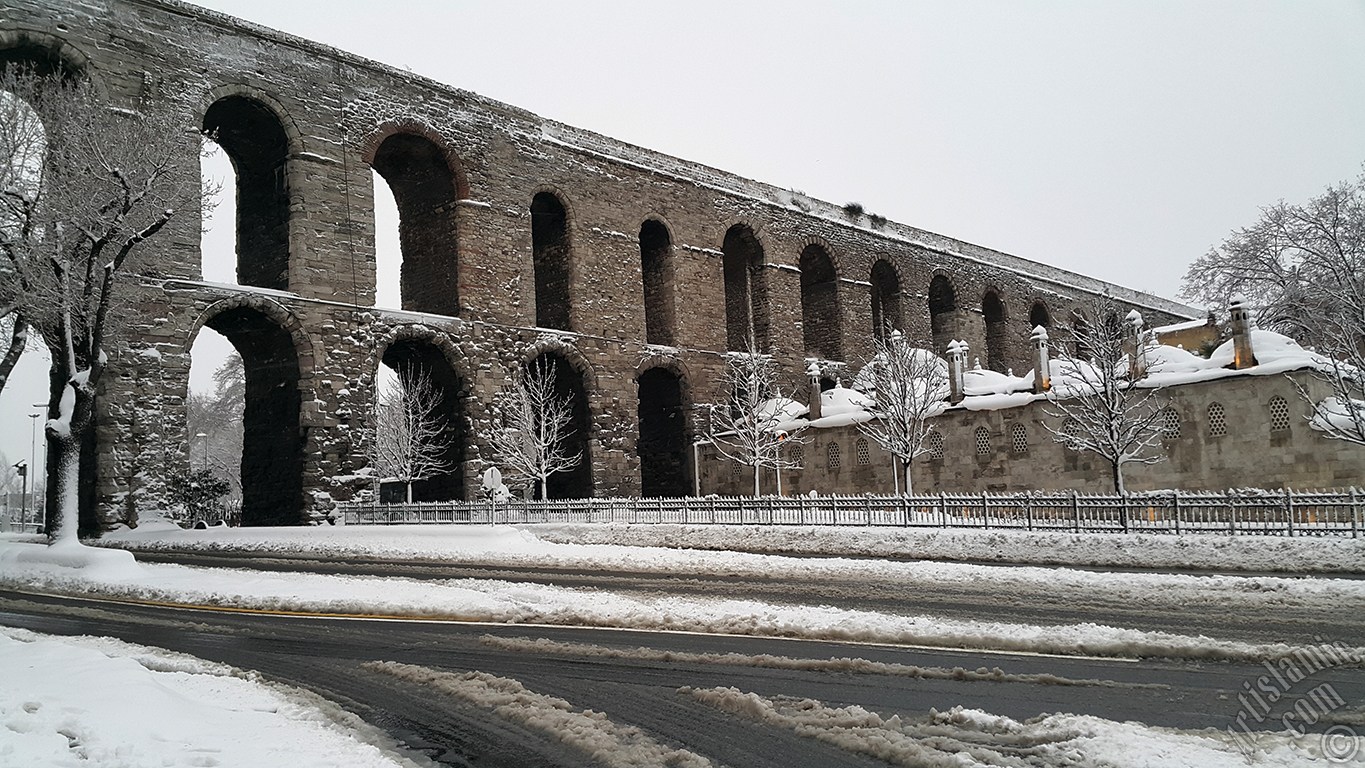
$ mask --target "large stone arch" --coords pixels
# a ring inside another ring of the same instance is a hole
[[[986,368],[1003,373],[1008,367],[1009,348],[1008,329],[1008,312],[1002,293],[997,287],[991,286],[982,293],[981,308],[984,325],[985,356],[987,361]]]
[[[446,467],[431,476],[414,482],[411,489],[413,501],[459,500],[467,497],[465,464],[468,457],[470,418],[466,408],[469,397],[469,381],[465,359],[448,333],[430,326],[418,324],[404,324],[390,329],[379,341],[371,354],[367,371],[375,380],[374,397],[366,416],[371,430],[376,429],[376,410],[380,398],[378,369],[382,364],[391,367],[400,383],[414,374],[424,375],[435,389],[439,399],[438,411],[447,429],[440,439],[444,444],[442,455]],[[366,442],[372,446],[377,435],[370,434]]]
[[[49,75],[61,72],[70,76],[87,77],[101,90],[102,83],[90,63],[89,57],[79,48],[60,36],[43,31],[25,28],[0,29],[0,69],[15,62],[31,65],[38,75]]]
[[[460,309],[459,261],[462,250],[459,235],[457,202],[467,197],[468,189],[462,163],[445,138],[425,124],[410,120],[386,123],[362,141],[362,158],[388,184],[398,208],[401,252],[401,303],[403,309],[457,317]]]
[[[241,462],[243,485],[242,525],[286,525],[303,523],[305,504],[303,485],[305,439],[302,418],[301,379],[312,370],[312,357],[308,340],[297,317],[278,304],[262,297],[246,296],[221,300],[206,308],[194,322],[184,350],[188,352],[201,328],[209,327],[226,337],[242,358],[246,382],[243,422],[243,452]]]
[[[543,338],[529,346],[519,362],[523,371],[531,370],[542,362],[554,371],[557,396],[568,397],[571,405],[570,422],[572,431],[565,444],[570,453],[577,453],[582,457],[574,468],[551,476],[546,483],[546,498],[583,498],[594,496],[593,446],[597,429],[589,394],[597,391],[596,380],[587,359],[572,345],[558,339]]]
[[[644,362],[635,377],[637,388],[637,421],[638,429],[637,452],[640,462],[642,497],[674,497],[687,495],[691,491],[690,472],[695,470],[689,463],[688,387],[684,368],[678,360],[664,359]]]
[[[256,89],[240,84],[226,84],[210,92],[210,99],[203,110],[201,130],[232,159],[237,210],[236,233],[237,282],[244,285],[276,290],[290,290],[291,242],[291,203],[290,178],[292,158],[300,152],[299,133],[278,100]]]

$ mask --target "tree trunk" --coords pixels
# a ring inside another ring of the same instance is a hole
[[[405,497],[406,503],[411,504],[413,500],[412,495],[412,481],[408,479],[405,483]]]
[[[902,465],[905,482],[905,495],[909,496],[913,494],[911,471],[911,466],[913,459],[904,461]]]
[[[539,490],[538,495],[539,500],[543,501],[547,500],[547,474],[542,472],[540,476]]]
[[[898,457],[893,455],[892,458],[893,486],[895,495],[900,496],[899,466],[900,464]]]
[[[761,492],[760,487],[760,475],[761,469],[758,463],[754,464],[753,481],[753,495],[756,499],[759,497]]]
[[[55,508],[49,511],[47,529],[50,542],[54,544],[78,541],[78,525],[80,471],[80,438],[74,434],[69,436],[51,437],[48,441],[48,450],[52,452],[54,468],[51,480],[54,485]]]
[[[22,318],[16,316],[14,322],[9,345],[0,361],[0,393],[4,390],[10,374],[17,363],[26,346],[27,332],[28,327]]]

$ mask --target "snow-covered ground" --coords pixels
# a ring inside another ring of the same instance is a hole
[[[1332,610],[1365,603],[1365,582],[1353,580],[1126,573],[881,559],[948,550],[970,559],[1034,559],[1042,548],[1065,560],[1246,570],[1328,563],[1327,570],[1359,570],[1361,546],[1352,541],[1198,537],[1156,537],[982,532],[643,526],[425,526],[186,530],[151,525],[107,537],[106,547],[306,553],[318,557],[370,556],[496,565],[619,569],[644,572],[893,581],[913,590],[916,583],[985,583],[1007,595],[1026,589],[1102,591],[1133,600],[1237,600],[1255,610],[1284,605]],[[1259,660],[1286,654],[1291,647],[1084,624],[1039,626],[708,597],[632,594],[483,579],[422,580],[248,571],[137,562],[125,549],[43,544],[37,536],[0,535],[0,585],[39,591],[258,609],[725,632],[1060,653]],[[261,765],[346,765],[409,765],[386,738],[325,701],[217,664],[104,639],[58,639],[15,630],[0,630],[0,765],[48,766]],[[734,689],[678,690],[679,695],[852,751],[904,765],[956,765],[964,748],[987,763],[1027,742],[1038,764],[1085,766],[1230,766],[1247,764],[1237,742],[1224,732],[1172,730],[1062,713],[1024,722],[964,708],[910,719],[811,700],[773,699]],[[372,670],[426,681],[438,692],[546,732],[613,765],[713,765],[701,755],[660,744],[634,727],[476,670],[461,674],[375,661]],[[1250,765],[1297,766],[1321,760],[1322,739],[1294,740],[1266,733]],[[131,695],[146,703],[133,718],[125,705]],[[1361,755],[1361,743],[1335,745]],[[819,554],[795,558],[766,551]]]
[[[91,567],[79,567],[79,558],[63,549],[16,541],[0,537],[0,584],[27,589],[128,599],[267,610],[402,616],[434,619],[622,627],[653,630],[683,630],[1071,654],[1241,659],[1273,658],[1290,650],[1282,643],[1254,643],[1082,623],[1038,625],[862,610],[828,605],[795,605],[725,597],[635,593],[486,579],[429,580],[234,570],[134,562],[123,550],[86,549]],[[1248,612],[1271,612],[1282,606],[1335,613],[1343,605],[1365,604],[1365,580],[1089,572],[1083,570],[828,557],[817,558],[657,547],[557,542],[547,538],[588,535],[586,527],[559,529],[475,526],[396,526],[136,531],[111,536],[109,542],[145,548],[232,549],[265,552],[304,552],[324,558],[361,554],[518,568],[522,566],[798,580],[817,577],[852,584],[891,583],[906,591],[961,583],[979,589],[986,584],[1005,599],[1025,600],[1042,590],[1052,597],[1101,593],[1122,604],[1220,606],[1233,601]]]
[[[278,765],[297,767],[409,768],[421,765],[402,755],[388,736],[337,706],[306,691],[265,681],[254,674],[182,654],[101,637],[60,638],[0,626],[0,765],[21,768],[199,766],[254,768]]]

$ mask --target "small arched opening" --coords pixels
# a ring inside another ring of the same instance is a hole
[[[874,339],[884,341],[893,330],[903,330],[900,296],[900,279],[891,264],[884,260],[878,260],[873,266],[870,274],[871,290],[871,308]]]
[[[236,234],[236,282],[242,285],[278,290],[289,290],[289,193],[287,179],[288,138],[280,118],[261,101],[242,95],[230,95],[215,101],[205,113],[202,129],[227,155],[235,172],[234,195]],[[225,274],[219,254],[206,252],[204,270],[208,274]],[[224,200],[230,197],[224,189]]]
[[[638,410],[639,439],[637,445],[641,466],[641,495],[645,497],[677,497],[687,495],[690,489],[688,466],[686,427],[682,378],[668,368],[654,367],[643,373],[638,380],[639,401]]]
[[[802,251],[799,262],[801,273],[801,295],[804,350],[806,355],[831,360],[842,360],[842,340],[838,301],[838,280],[833,262],[826,249],[817,244],[811,244]]]
[[[957,331],[956,314],[957,307],[955,291],[949,279],[943,275],[936,275],[931,280],[928,292],[928,304],[930,315],[933,347],[935,352],[942,355]]]
[[[1029,320],[1031,329],[1041,327],[1046,329],[1051,327],[1051,322],[1050,313],[1045,303],[1041,301],[1035,301],[1030,310]]]
[[[726,315],[727,349],[731,351],[747,351],[766,352],[770,350],[767,280],[763,271],[764,255],[762,247],[752,229],[748,225],[738,224],[727,230],[722,247]]]
[[[1006,313],[1004,304],[997,293],[992,290],[985,293],[982,300],[982,312],[985,328],[985,341],[987,368],[1003,373],[1006,369],[1008,349]]]
[[[676,320],[674,270],[671,241],[667,228],[657,220],[649,219],[642,224],[639,235],[647,343],[668,346],[675,344],[675,327]]]
[[[571,252],[567,212],[561,200],[551,192],[540,192],[534,196],[531,207],[536,323],[538,327],[571,331]]]

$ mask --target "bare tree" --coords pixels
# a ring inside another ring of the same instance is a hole
[[[1115,493],[1125,494],[1124,467],[1129,464],[1151,464],[1164,460],[1161,431],[1166,402],[1156,389],[1140,388],[1131,376],[1130,354],[1141,354],[1141,317],[1135,311],[1120,319],[1121,307],[1106,295],[1090,303],[1087,320],[1064,329],[1073,342],[1069,348],[1082,351],[1086,358],[1063,354],[1053,364],[1052,388],[1047,395],[1051,406],[1044,413],[1061,422],[1058,426],[1042,423],[1056,441],[1068,449],[1095,454],[1109,463]]]
[[[800,466],[783,455],[783,447],[806,442],[800,431],[804,426],[791,425],[795,416],[783,407],[791,401],[784,396],[778,384],[778,370],[772,356],[753,352],[731,352],[726,354],[727,367],[720,382],[725,400],[713,407],[707,437],[719,453],[729,459],[752,469],[754,497],[760,496],[762,469],[769,468],[780,474],[783,469],[794,469]]]
[[[412,502],[412,483],[438,475],[452,468],[447,455],[453,438],[449,421],[443,411],[444,399],[441,392],[424,369],[413,366],[404,366],[398,370],[397,382],[381,393],[376,409],[374,447],[376,469],[382,477],[404,482],[406,502]]]
[[[498,418],[485,435],[495,461],[514,477],[538,483],[538,498],[546,499],[548,477],[572,469],[582,461],[581,452],[569,453],[567,440],[573,433],[573,403],[571,395],[558,393],[554,366],[546,360],[539,359],[528,367],[516,373],[511,383],[500,391],[495,410]]]
[[[24,245],[32,235],[33,228],[39,225],[37,206],[40,198],[46,141],[41,121],[31,105],[23,96],[28,89],[25,78],[11,66],[0,73],[0,255],[0,334],[6,341],[0,356],[0,392],[27,344],[29,325],[22,312],[24,294],[33,287],[26,284],[24,273],[16,269],[15,262],[24,256]]]
[[[1319,402],[1303,389],[1299,392],[1311,409],[1311,423],[1329,437],[1365,445],[1365,174],[1353,181],[1337,184],[1304,205],[1292,205],[1281,201],[1262,210],[1261,218],[1250,226],[1233,232],[1222,245],[1194,262],[1185,275],[1183,291],[1185,296],[1222,305],[1236,295],[1258,308],[1257,324],[1286,334],[1323,352],[1331,362],[1317,373],[1329,386],[1333,395]]]
[[[900,493],[900,478],[903,472],[905,493],[912,494],[911,468],[914,459],[928,451],[924,441],[930,431],[929,419],[939,414],[946,408],[950,390],[947,363],[929,351],[913,347],[898,331],[892,331],[888,336],[874,340],[874,357],[865,368],[859,382],[873,402],[874,419],[857,425],[860,431],[893,456],[893,475],[896,493]]]
[[[89,439],[94,422],[95,398],[108,361],[119,286],[135,253],[181,212],[195,213],[205,204],[205,192],[194,164],[185,162],[190,139],[177,115],[162,106],[161,93],[138,104],[113,105],[87,81],[41,76],[11,67],[0,74],[0,90],[31,108],[17,116],[29,122],[27,132],[5,131],[4,136],[41,136],[40,143],[0,139],[0,167],[24,169],[23,181],[0,185],[5,206],[0,226],[0,253],[19,319],[38,332],[51,351],[51,377],[61,385],[53,390],[45,434],[52,459],[55,513],[48,526],[54,541],[74,541],[77,533],[82,444]]]

